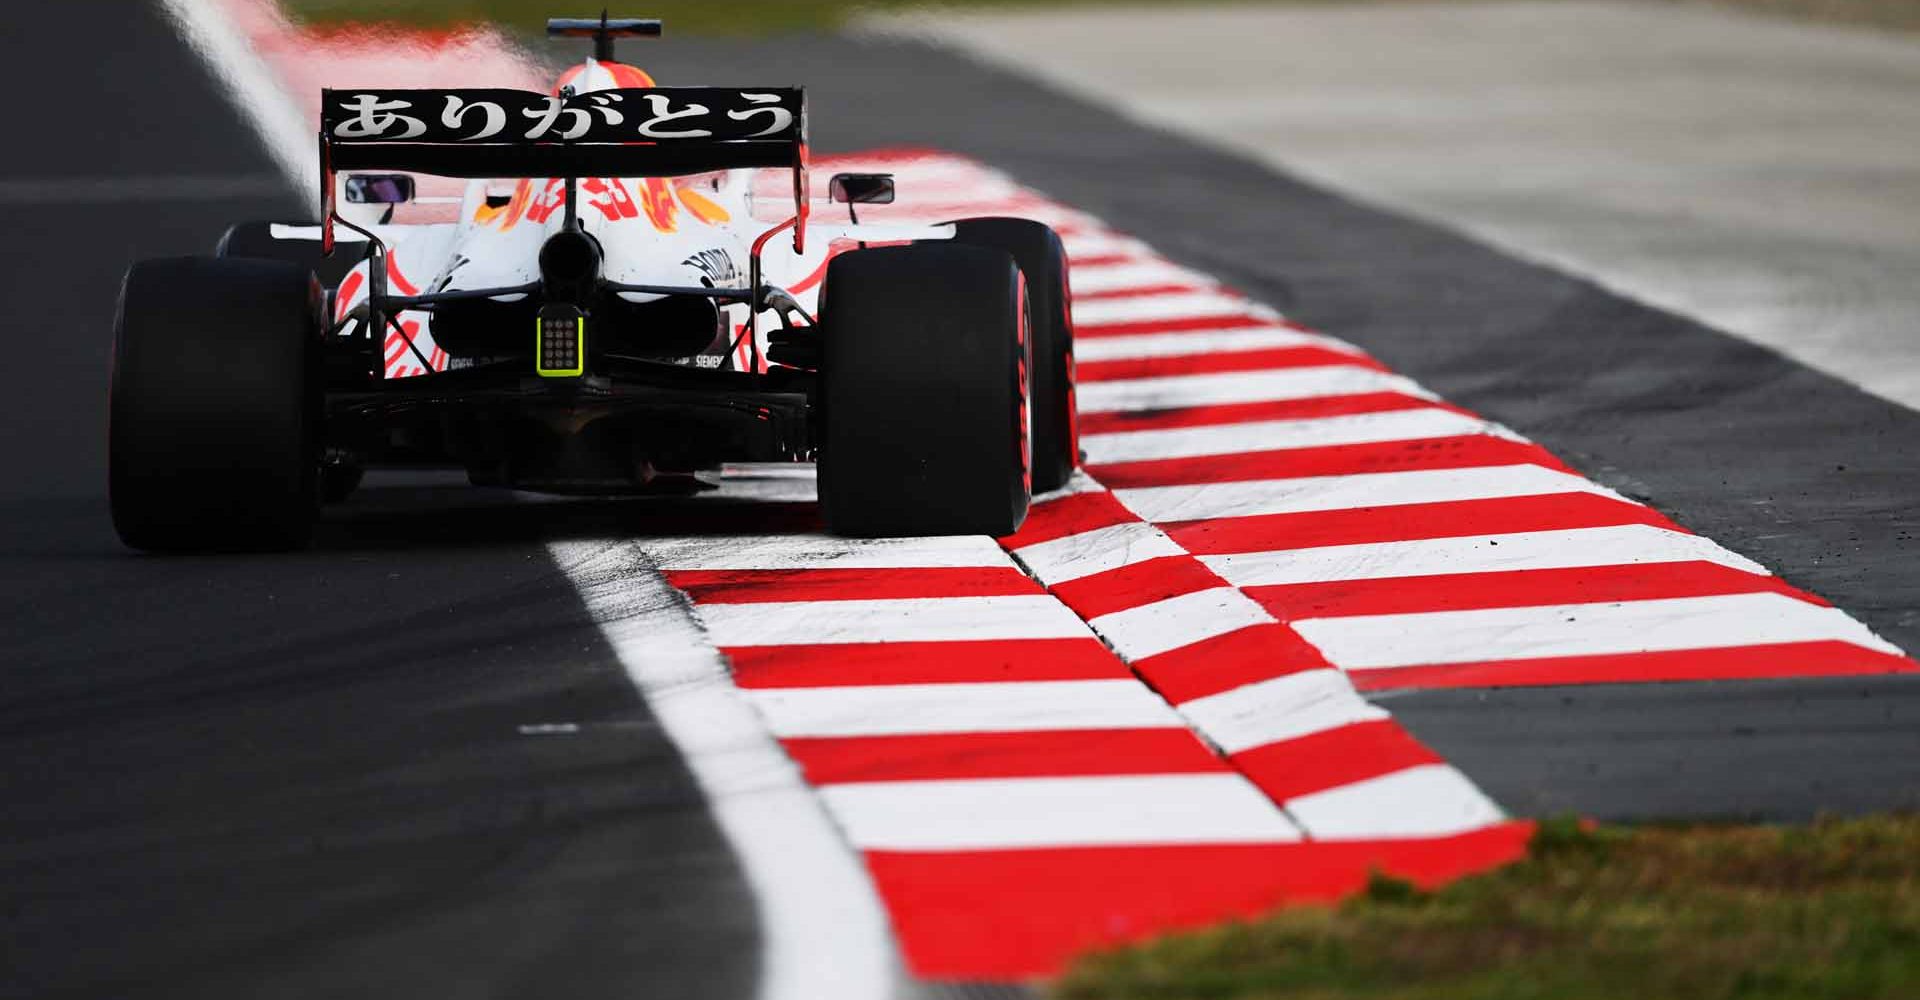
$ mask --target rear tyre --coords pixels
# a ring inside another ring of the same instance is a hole
[[[337,288],[347,275],[364,257],[364,242],[340,240],[332,257],[323,256],[319,240],[287,240],[273,237],[273,225],[310,226],[314,223],[292,222],[251,221],[234,224],[224,234],[216,247],[216,256],[282,260],[298,264],[310,269],[327,289]]]
[[[819,471],[822,507],[829,530],[844,535],[871,537],[960,534],[1010,535],[1024,522],[1030,495],[1027,312],[1022,274],[1008,254],[994,249],[941,242],[859,250],[836,256],[829,266],[820,313],[824,330],[820,389],[823,429]]]
[[[116,326],[109,427],[109,493],[113,522],[123,542],[135,548],[161,552],[284,550],[306,545],[317,515],[321,393],[319,384],[320,288],[310,271],[294,263],[255,259],[179,258],[138,262],[125,276]]]
[[[1033,465],[1033,491],[1042,493],[1064,488],[1078,463],[1073,362],[1073,330],[1068,259],[1061,238],[1049,227],[1036,221],[1013,218],[982,218],[957,221],[955,242],[1000,249],[1015,258],[1025,277],[1031,314]]]

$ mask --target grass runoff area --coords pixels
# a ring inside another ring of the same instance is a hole
[[[1056,1000],[1609,1000],[1859,1000],[1920,998],[1920,816],[1819,821],[1810,826],[1585,827],[1568,819],[1542,823],[1525,861],[1427,893],[1406,882],[1376,876],[1367,891],[1340,906],[1288,908],[1260,920],[1162,938],[1142,946],[1086,957],[1052,987]]]
[[[614,15],[662,17],[671,32],[701,34],[750,34],[832,28],[860,12],[986,8],[1085,6],[1098,0],[948,0],[934,4],[923,0],[635,0],[610,5]],[[319,24],[394,20],[428,27],[491,21],[515,33],[536,34],[548,15],[596,15],[602,3],[583,0],[281,0],[283,6],[300,18]],[[1677,4],[1728,6],[1786,16],[1907,31],[1920,31],[1920,0],[1665,0]],[[1449,0],[1240,0],[1244,2],[1289,3],[1304,6],[1332,6],[1357,3],[1443,3]],[[1131,1],[1165,8],[1165,0],[1119,0],[1118,6]]]

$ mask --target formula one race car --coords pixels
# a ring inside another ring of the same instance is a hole
[[[615,38],[659,35],[658,20],[551,19],[549,35],[593,37],[596,55],[564,73],[552,95],[506,90],[325,90],[319,131],[321,224],[246,223],[231,228],[215,256],[138,261],[126,276],[117,323],[110,420],[110,496],[115,527],[129,546],[160,551],[283,549],[308,541],[322,499],[341,500],[371,465],[464,468],[472,483],[560,493],[695,491],[724,462],[817,461],[822,512],[829,530],[857,537],[1012,532],[1023,522],[1031,493],[1063,486],[1075,463],[1068,267],[1059,237],[1037,221],[996,218],[927,225],[860,224],[855,206],[893,201],[891,174],[838,174],[828,186],[847,223],[811,220],[804,95],[798,88],[664,88],[612,56]],[[394,206],[414,198],[415,173],[467,179],[455,221],[393,224]],[[756,224],[754,187],[773,167],[790,171],[792,205],[783,222]]]

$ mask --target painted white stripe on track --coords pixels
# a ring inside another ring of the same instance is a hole
[[[1765,568],[1702,537],[1648,525],[1618,526],[1347,545],[1200,557],[1203,563],[1237,587],[1253,587],[1335,581],[1696,561],[1711,562],[1758,575],[1767,575]]]
[[[1236,454],[1249,452],[1376,443],[1495,433],[1501,429],[1485,420],[1438,408],[1419,408],[1315,418],[1262,421],[1181,428],[1089,434],[1081,438],[1090,465]]]
[[[1353,670],[1453,663],[1716,648],[1764,644],[1838,640],[1897,655],[1899,651],[1838,609],[1816,605],[1775,592],[1722,596],[1299,620],[1292,626],[1335,664]]]
[[[892,934],[873,886],[806,782],[731,680],[725,662],[693,623],[683,598],[653,571],[640,545],[561,541],[548,546],[556,563],[566,572],[653,717],[683,757],[743,871],[761,914],[761,1000],[809,1000],[824,996],[880,1000],[891,997],[897,962]]]
[[[985,567],[1010,565],[1004,551],[990,538],[983,536],[883,539],[852,539],[815,535],[662,539],[647,544],[662,570],[748,570]]]
[[[1075,388],[1080,411],[1090,413],[1166,409],[1210,405],[1297,400],[1381,392],[1395,392],[1430,400],[1433,395],[1405,377],[1355,365],[1319,366],[1085,382]],[[1089,343],[1101,337],[1075,343]]]
[[[1070,278],[1072,289],[1076,297],[1088,294],[1148,287],[1182,284],[1204,287],[1215,286],[1215,280],[1204,274],[1156,259],[1093,267],[1072,267]]]
[[[1073,306],[1073,318],[1076,325],[1096,325],[1215,316],[1241,316],[1250,315],[1278,318],[1278,314],[1270,309],[1239,297],[1219,292],[1200,292],[1196,293],[1086,301],[1076,301]]]
[[[1037,579],[1050,586],[1159,557],[1186,555],[1185,551],[1159,530],[1144,522],[1126,522],[1027,546],[1014,551],[1017,557]]]
[[[1086,637],[1087,625],[1051,595],[929,598],[696,605],[694,612],[717,646],[725,648],[776,645],[1031,639]]]
[[[865,849],[934,851],[1120,845],[1286,842],[1299,839],[1299,831],[1268,798],[1239,774],[1135,775],[858,783],[824,786],[820,792],[855,844]]]
[[[1447,765],[1423,765],[1287,800],[1286,809],[1309,835],[1318,840],[1365,840],[1444,836],[1466,832],[1502,822],[1505,818],[1501,810],[1458,771]]]
[[[1136,679],[884,685],[751,690],[749,696],[781,738],[805,737],[1183,727],[1182,719],[1157,695]]]
[[[1200,484],[1116,490],[1115,494],[1122,504],[1146,520],[1160,522],[1195,520],[1581,492],[1618,498],[1616,494],[1584,478],[1535,465],[1512,465]]]
[[[1197,591],[1092,618],[1088,623],[1124,659],[1136,661],[1247,627],[1276,621],[1262,607],[1235,588],[1222,587]]]
[[[1295,739],[1348,725],[1389,718],[1389,713],[1362,698],[1342,671],[1323,668],[1284,675],[1182,703],[1178,710],[1224,752],[1230,754],[1281,741]]]
[[[1081,339],[1074,344],[1075,361],[1081,363],[1209,355],[1301,347],[1317,347],[1360,355],[1360,350],[1333,337],[1275,326],[1095,337]]]

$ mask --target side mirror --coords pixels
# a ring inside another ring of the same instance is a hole
[[[895,180],[892,174],[875,174],[841,173],[832,176],[829,183],[829,197],[832,202],[852,204],[892,204],[895,200]]]
[[[407,174],[348,174],[345,179],[344,189],[345,201],[354,204],[371,204],[396,205],[412,201],[415,195],[415,178]]]

